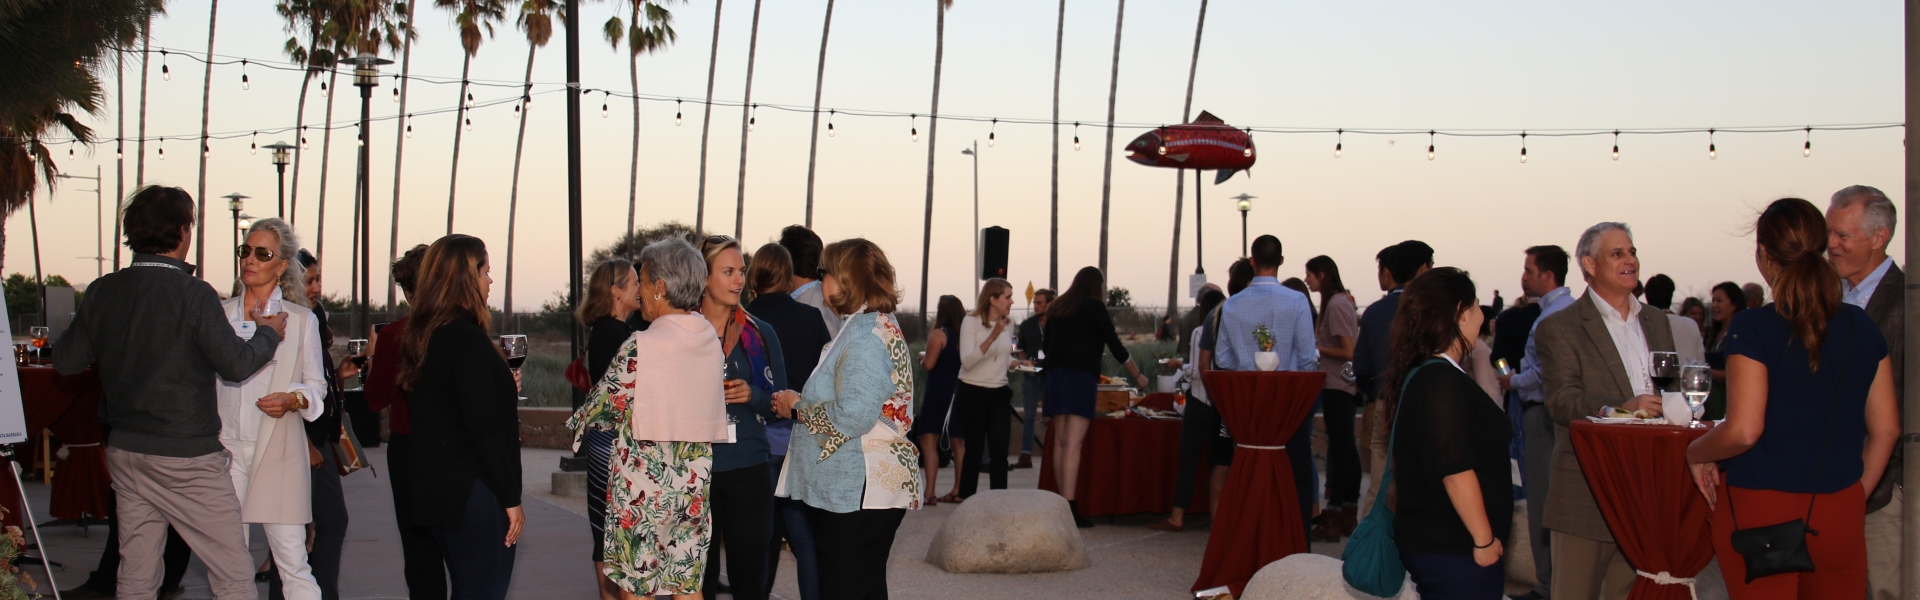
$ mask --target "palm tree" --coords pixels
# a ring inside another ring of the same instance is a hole
[[[1176,200],[1174,210],[1172,245],[1168,293],[1167,314],[1171,317],[1177,314],[1178,271],[1180,226],[1184,187],[1184,169],[1176,171]],[[1190,121],[1194,85],[1197,74],[1198,56],[1200,50],[1208,0],[1201,0],[1196,27],[1196,37],[1190,67],[1189,81],[1186,90],[1181,123]],[[1202,217],[1200,172],[1196,171],[1195,189],[1196,195],[1195,211],[1196,243],[1196,274],[1203,273],[1201,241]]]
[[[1102,156],[1104,164],[1099,241],[1098,248],[1098,268],[1104,273],[1108,272],[1109,225],[1112,169],[1114,161],[1113,150],[1115,111],[1117,96],[1117,81],[1124,17],[1125,0],[1119,0],[1117,10],[1115,40],[1110,83],[1109,103],[1106,126],[1105,152]]]
[[[820,54],[817,71],[815,100],[812,113],[812,134],[810,138],[810,146],[805,217],[805,226],[811,229],[813,225],[813,198],[819,129],[819,112],[824,79],[825,62],[834,4],[834,0],[828,0],[823,25]]]
[[[411,26],[418,0],[405,1],[405,21],[407,25],[407,34],[403,41],[400,79],[395,83],[398,87],[398,113],[403,119],[396,127],[395,160],[393,174],[393,199],[391,204],[389,265],[397,261],[399,214],[402,178],[402,160],[405,140],[410,136],[411,119],[406,110],[409,86],[411,44],[415,37]],[[397,282],[389,276],[386,308],[389,321],[397,317]]]
[[[744,215],[744,193],[746,185],[747,150],[755,110],[752,106],[752,88],[754,64],[757,53],[757,36],[761,7],[761,0],[756,0],[750,33],[749,56],[746,72],[746,82],[742,105],[742,134],[736,205],[735,239],[742,239]]]
[[[937,134],[939,94],[944,47],[944,28],[945,14],[954,0],[935,0],[937,12],[936,27],[936,48],[932,98],[929,125],[929,142],[922,262],[919,307],[923,326],[926,319],[930,260],[930,247],[933,211],[934,185],[935,178],[934,165],[937,152]]]
[[[1048,285],[1050,289],[1058,289],[1059,259],[1059,246],[1058,241],[1059,219],[1060,92],[1064,41],[1064,20],[1066,9],[1066,0],[1060,0],[1059,16],[1057,21],[1055,74],[1053,90],[1051,184],[1051,221],[1049,239],[1050,248]]]
[[[522,94],[530,93],[533,69],[537,50],[549,42],[553,32],[552,12],[554,8],[554,0],[523,0],[516,23],[522,29],[529,43],[529,49]],[[507,240],[504,298],[504,314],[510,316],[514,314],[513,307],[514,246],[515,241],[518,186],[528,115],[523,114],[519,120],[510,191]],[[523,95],[521,109],[527,108],[530,97]]]
[[[721,25],[721,13],[724,0],[715,0],[714,29],[709,66],[709,77],[705,102],[702,109],[703,115],[703,128],[702,133],[694,231],[704,232],[704,203],[706,186],[708,147],[711,123],[711,112]]]
[[[459,28],[461,43],[464,51],[460,91],[461,95],[456,118],[450,174],[447,233],[453,233],[459,152],[468,106],[466,101],[470,87],[468,80],[472,60],[485,36],[493,36],[493,23],[505,18],[504,0],[434,0],[436,6],[455,11],[455,21]]]
[[[199,154],[196,200],[197,204],[197,223],[206,223],[206,179],[208,158],[211,76],[217,20],[218,0],[210,0],[208,41],[206,55],[210,59],[205,62],[203,81],[202,118],[199,140],[203,150]],[[204,265],[206,227],[196,227],[196,264]],[[206,279],[206,270],[202,269],[196,272],[202,279]]]
[[[626,231],[633,231],[637,206],[637,179],[640,126],[640,101],[637,73],[637,57],[644,53],[653,53],[664,49],[678,38],[672,27],[672,14],[662,4],[670,0],[628,0],[631,11],[631,21],[623,21],[618,14],[609,19],[603,27],[603,37],[617,49],[624,38],[628,43],[630,81],[633,93],[633,129],[630,170],[629,205]],[[643,13],[646,25],[642,25]]]
[[[325,202],[330,162],[330,147],[334,101],[338,96],[337,77],[338,73],[337,60],[341,52],[337,44],[337,39],[323,32],[323,40],[335,47],[329,50],[331,60],[326,65],[327,81],[322,84],[323,94],[327,100],[322,127],[322,147],[318,189],[316,199],[317,209],[314,253],[318,259],[324,261],[325,235]]]
[[[305,147],[304,108],[311,80],[322,72],[322,67],[333,65],[334,57],[331,50],[320,47],[321,31],[326,22],[325,0],[282,0],[276,4],[276,11],[285,21],[284,29],[294,36],[288,38],[282,49],[294,62],[305,65],[296,112],[295,134],[301,138],[293,150],[292,181],[288,194],[290,204],[287,214],[281,216],[291,223],[297,223],[297,203],[302,152]],[[304,41],[298,36],[301,32],[307,34]]]

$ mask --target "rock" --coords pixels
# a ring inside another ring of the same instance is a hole
[[[587,487],[587,474],[583,472],[566,472],[556,471],[551,474],[551,480],[552,494],[556,496],[585,496]]]
[[[1303,553],[1289,556],[1268,564],[1257,572],[1243,591],[1240,600],[1362,600],[1378,598],[1347,586],[1341,568],[1343,563],[1339,559],[1311,553]],[[1418,599],[1413,583],[1408,579],[1395,599]]]
[[[1066,501],[1054,493],[1037,490],[993,490],[979,493],[969,498],[948,517],[932,541],[926,556],[927,562],[953,573],[1031,573],[1065,571],[1088,567],[1090,563],[1080,532],[1075,526]]]
[[[1516,503],[1513,513],[1513,522],[1508,542],[1504,546],[1504,556],[1506,576],[1510,584],[1522,584],[1530,589],[1538,584],[1535,559],[1532,552],[1526,502],[1521,501]]]

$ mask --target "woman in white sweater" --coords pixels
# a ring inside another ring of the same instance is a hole
[[[1008,387],[1007,371],[1017,362],[1011,358],[1013,329],[1009,316],[1013,300],[1011,286],[1005,279],[993,278],[983,284],[974,310],[963,319],[958,340],[961,358],[961,370],[953,407],[960,419],[968,448],[984,448],[989,460],[990,489],[1006,489],[1007,479],[1012,390]],[[975,494],[980,468],[980,459],[970,456],[962,465],[958,496],[963,499]]]

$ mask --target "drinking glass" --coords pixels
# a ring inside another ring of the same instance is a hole
[[[366,339],[349,339],[346,347],[350,358],[357,366],[364,369],[366,365],[366,351],[369,341]]]
[[[1654,394],[1656,395],[1669,389],[1674,380],[1680,376],[1680,362],[1678,354],[1674,352],[1655,351],[1650,354],[1649,375],[1655,387]]]
[[[527,335],[500,335],[499,344],[506,357],[510,367],[516,370],[520,369],[527,356]]]
[[[35,350],[35,358],[42,358],[44,354],[44,348],[49,340],[50,329],[45,326],[32,326],[30,329],[30,338],[31,344]]]
[[[1683,369],[1680,381],[1681,391],[1685,396],[1692,413],[1692,419],[1689,427],[1703,427],[1699,419],[1703,413],[1704,404],[1710,394],[1713,382],[1710,367],[1703,365],[1689,365]]]

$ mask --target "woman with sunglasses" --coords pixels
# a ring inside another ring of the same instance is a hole
[[[275,352],[275,360],[242,381],[218,380],[216,395],[221,424],[220,440],[230,455],[229,473],[242,507],[241,522],[262,524],[287,599],[318,600],[322,593],[307,560],[306,525],[313,521],[309,442],[304,423],[321,417],[328,390],[326,375],[328,359],[314,312],[309,308],[302,264],[294,259],[300,244],[290,226],[277,217],[256,221],[236,251],[241,273],[233,297],[221,303],[239,336],[251,338],[256,328],[244,315],[268,312],[284,312],[288,316],[287,337]]]
[[[766,598],[766,564],[769,554],[773,483],[766,466],[771,459],[765,422],[772,418],[772,394],[787,389],[784,359],[778,336],[772,326],[746,312],[741,306],[746,279],[745,259],[738,242],[731,237],[717,235],[706,238],[700,247],[709,271],[699,311],[718,334],[726,359],[724,388],[729,435],[726,443],[714,443],[711,502],[714,528],[726,552],[726,565],[733,598]],[[705,589],[717,591],[719,582],[719,555],[710,552]]]

